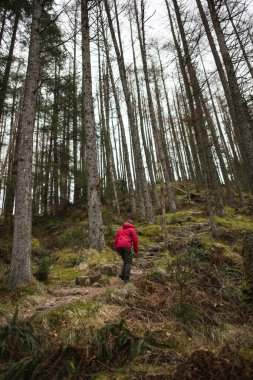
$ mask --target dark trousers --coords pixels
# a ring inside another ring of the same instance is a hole
[[[123,259],[123,263],[121,271],[120,278],[125,281],[129,280],[131,270],[133,254],[131,248],[127,247],[120,247],[118,250],[118,252],[122,258]]]

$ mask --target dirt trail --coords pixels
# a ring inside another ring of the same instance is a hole
[[[116,276],[111,278],[110,283],[101,287],[89,286],[84,287],[75,285],[74,283],[64,284],[53,289],[49,289],[42,295],[31,296],[25,306],[20,306],[19,313],[19,317],[24,318],[31,317],[39,313],[58,308],[60,306],[66,305],[78,300],[84,300],[82,301],[97,299],[104,295],[105,293],[118,287],[124,286],[126,285]],[[146,247],[145,251],[140,252],[134,257],[131,275],[131,282],[134,284],[137,279],[147,272],[147,270],[152,268],[156,259],[159,258],[164,250],[164,242],[156,242],[153,246]],[[174,238],[181,240],[182,238],[187,236],[191,238],[206,230],[208,223],[198,223],[191,228],[183,228],[181,227],[174,231]]]
[[[110,284],[99,287],[89,286],[83,287],[72,284],[70,285],[63,285],[56,289],[48,291],[45,295],[38,297],[31,297],[31,302],[28,308],[21,307],[19,313],[20,317],[24,318],[31,317],[39,313],[55,309],[61,306],[72,303],[74,301],[81,300],[85,301],[88,300],[92,300],[100,297],[111,289],[113,289],[117,286],[126,286],[117,276],[111,278]],[[131,283],[134,283],[145,271],[153,266],[155,260],[160,256],[160,252],[156,252],[148,250],[143,252],[134,257],[131,275]]]

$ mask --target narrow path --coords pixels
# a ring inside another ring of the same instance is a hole
[[[31,306],[25,309],[21,307],[19,314],[21,318],[26,318],[50,310],[56,309],[61,306],[80,300],[86,301],[95,299],[101,296],[111,289],[121,286],[125,286],[118,277],[111,277],[110,284],[100,287],[88,286],[84,287],[73,285],[66,286],[53,290],[47,292],[44,296],[38,297],[31,302]],[[161,252],[147,251],[140,253],[139,256],[134,257],[131,275],[131,282],[133,283],[146,272],[146,270],[153,267],[155,259],[161,256]]]

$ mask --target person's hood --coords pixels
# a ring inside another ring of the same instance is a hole
[[[134,228],[134,225],[131,224],[127,222],[125,222],[122,227],[126,229],[129,228]]]

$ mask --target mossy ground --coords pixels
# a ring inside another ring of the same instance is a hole
[[[243,284],[243,271],[241,254],[243,238],[248,231],[253,231],[253,216],[247,208],[235,210],[227,207],[225,217],[214,216],[220,233],[216,238],[212,237],[209,227],[208,215],[204,203],[189,203],[184,193],[177,189],[179,210],[167,215],[169,241],[164,243],[162,218],[157,215],[155,224],[150,226],[137,222],[136,226],[141,250],[145,252],[153,246],[155,254],[152,258],[136,257],[133,270],[138,269],[139,273],[131,284],[123,285],[118,282],[88,300],[82,294],[78,299],[35,313],[29,322],[32,327],[18,325],[18,334],[37,334],[41,347],[36,354],[26,347],[21,355],[16,346],[16,352],[2,351],[1,371],[12,366],[13,362],[30,357],[30,370],[38,359],[47,366],[46,375],[56,379],[81,378],[82,371],[94,379],[121,379],[146,378],[169,379],[175,373],[182,375],[181,363],[186,363],[189,373],[188,361],[195,363],[196,357],[214,363],[214,368],[226,368],[228,379],[237,356],[245,379],[251,379],[250,366],[253,362],[252,351],[253,344],[252,309],[244,306],[241,289]],[[98,265],[107,263],[120,264],[120,260],[113,248],[114,235],[122,222],[104,207],[105,234],[107,247],[101,251],[89,249],[87,239],[88,235],[87,214],[81,210],[73,208],[60,218],[37,219],[33,231],[33,269],[35,274],[42,260],[49,260],[49,276],[46,282],[35,281],[32,287],[14,292],[8,291],[4,284],[8,263],[10,237],[6,237],[0,249],[1,254],[0,267],[0,298],[2,313],[0,319],[2,326],[15,312],[16,307],[28,310],[39,304],[57,290],[73,288],[76,276],[87,274]],[[20,379],[28,378],[24,363],[15,368],[21,372]],[[112,327],[114,323],[124,319],[127,327]],[[41,366],[38,379],[43,379]],[[139,352],[138,356],[131,356],[133,351]],[[214,378],[219,378],[221,372],[217,372]],[[211,353],[203,358],[203,352]],[[103,362],[101,355],[108,358]],[[52,363],[59,362],[58,368]],[[225,359],[218,361],[219,356]]]

